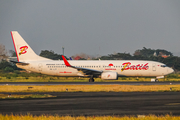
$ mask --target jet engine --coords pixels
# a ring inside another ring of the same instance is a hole
[[[117,72],[103,72],[101,75],[101,79],[108,80],[117,80],[118,78]]]

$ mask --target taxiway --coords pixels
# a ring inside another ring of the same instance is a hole
[[[82,92],[77,92],[73,93],[69,92],[62,93],[12,93],[15,94],[50,94],[58,97],[54,98],[50,98],[32,99],[12,99],[0,100],[0,114],[25,114],[29,113],[33,115],[40,115],[44,114],[55,115],[55,114],[62,115],[68,115],[77,116],[82,115],[86,116],[97,115],[134,115],[144,115],[148,114],[163,115],[167,114],[176,115],[180,115],[180,92],[126,92],[128,93],[122,92],[88,92],[90,93]]]

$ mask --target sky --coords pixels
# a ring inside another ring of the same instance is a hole
[[[142,49],[144,47],[154,49],[164,49],[171,52],[176,56],[180,56],[180,0],[0,0],[0,44],[3,44],[7,50],[14,50],[13,42],[11,38],[10,31],[18,31],[19,33],[37,54],[40,54],[41,50],[51,50],[58,54],[62,54],[62,47],[65,47],[64,52],[67,57],[82,53],[95,56],[99,56],[117,53],[128,53],[133,54],[135,50]]]

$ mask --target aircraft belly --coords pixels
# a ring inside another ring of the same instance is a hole
[[[119,72],[120,75],[127,76],[135,76],[139,73],[137,71],[127,70],[129,71],[125,71]]]

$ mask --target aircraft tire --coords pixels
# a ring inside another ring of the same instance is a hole
[[[158,82],[158,79],[156,79],[155,82]]]
[[[94,80],[95,79],[91,78],[90,77],[89,82],[94,82]]]

